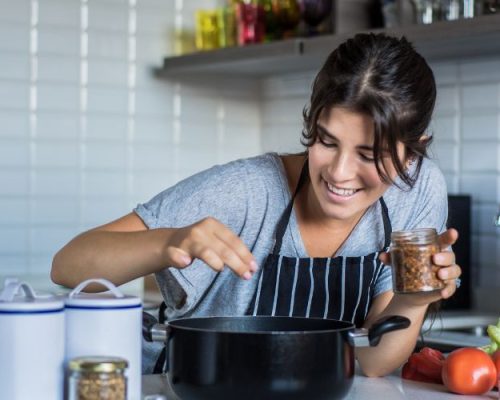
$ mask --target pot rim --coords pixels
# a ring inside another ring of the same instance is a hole
[[[208,316],[206,317],[182,318],[177,318],[170,321],[165,321],[164,324],[170,328],[192,331],[230,334],[239,335],[285,335],[301,335],[333,333],[347,331],[355,330],[355,326],[352,322],[330,319],[299,317],[277,316]],[[188,326],[183,326],[182,323],[188,321],[198,320],[200,321],[213,319],[230,320],[239,319],[250,320],[259,320],[271,319],[269,318],[278,319],[308,320],[309,321],[313,320],[337,322],[338,323],[347,324],[347,326],[331,329],[303,330],[263,330],[241,331],[236,331],[228,329],[222,329],[204,328]],[[181,325],[176,324],[181,322]]]

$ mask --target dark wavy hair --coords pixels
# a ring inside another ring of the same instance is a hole
[[[343,43],[330,54],[314,81],[309,105],[303,109],[304,125],[301,142],[308,148],[318,141],[317,122],[323,110],[328,110],[335,106],[342,107],[369,115],[374,120],[374,160],[379,175],[385,183],[394,183],[381,163],[382,148],[388,149],[397,174],[406,185],[413,187],[420,171],[421,166],[432,138],[425,135],[435,106],[436,88],[433,72],[423,57],[416,52],[412,44],[404,37],[400,39],[383,34],[361,33],[354,36]],[[406,156],[416,163],[415,173],[410,174],[397,155],[397,141],[404,143]]]

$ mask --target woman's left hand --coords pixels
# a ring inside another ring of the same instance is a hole
[[[445,282],[445,287],[441,291],[441,297],[444,299],[451,297],[455,292],[457,288],[457,284],[456,280],[461,276],[461,268],[456,263],[455,254],[449,247],[455,243],[458,238],[458,233],[455,229],[451,228],[439,235],[439,242],[441,251],[433,256],[433,260],[434,264],[441,267],[438,273],[438,277]]]
[[[439,292],[423,292],[412,294],[404,294],[405,300],[413,300],[410,302],[419,305],[429,304],[442,299],[446,299],[452,296],[455,292],[457,288],[457,283],[456,279],[460,277],[461,273],[461,268],[456,263],[455,254],[450,247],[455,243],[458,238],[458,231],[452,228],[450,228],[438,236],[439,245],[441,251],[433,256],[433,261],[435,265],[440,267],[438,273],[438,277],[445,282],[445,287]],[[391,264],[389,253],[384,253],[380,255],[380,260],[387,265]]]

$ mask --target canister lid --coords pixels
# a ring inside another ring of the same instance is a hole
[[[89,356],[85,357],[80,357],[69,360],[68,367],[71,371],[93,372],[98,373],[108,373],[126,369],[128,366],[128,361],[125,359],[117,357],[95,356]]]
[[[91,309],[108,309],[131,308],[136,308],[141,307],[142,303],[140,297],[125,295],[113,284],[105,279],[89,279],[79,284],[65,299],[65,304],[66,308]],[[87,293],[81,291],[91,283],[99,283],[109,289],[108,291],[96,293]]]
[[[25,314],[38,313],[59,312],[63,310],[64,302],[60,297],[49,294],[44,294],[36,293],[28,283],[20,281],[14,278],[9,278],[5,280],[4,287],[0,293],[0,314]]]

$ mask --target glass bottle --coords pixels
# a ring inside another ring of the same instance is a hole
[[[407,231],[400,231],[392,232],[391,239],[391,257],[393,277],[393,289],[395,293],[409,293],[438,290],[444,288],[444,282],[436,276],[440,267],[434,265],[432,259],[433,255],[439,252],[438,236],[436,230],[431,228],[425,228]]]
[[[111,400],[126,400],[127,396],[127,379],[125,375],[125,371],[128,366],[127,360],[116,357],[110,357],[95,356],[91,357],[80,357],[70,360],[68,364],[68,400],[98,400],[102,399]]]

